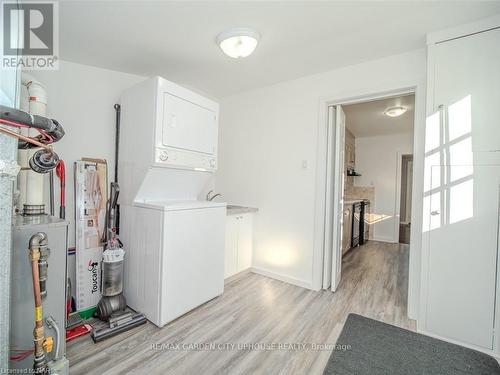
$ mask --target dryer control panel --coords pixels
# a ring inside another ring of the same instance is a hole
[[[217,160],[215,155],[205,155],[200,153],[164,148],[156,148],[155,155],[155,166],[166,167],[196,169],[200,170],[213,171],[217,170]]]

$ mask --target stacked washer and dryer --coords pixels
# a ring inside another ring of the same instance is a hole
[[[224,257],[226,204],[202,200],[213,182],[213,175],[217,168],[217,150],[219,105],[213,101],[159,77],[154,77],[127,90],[121,98],[122,120],[120,135],[120,156],[119,167],[121,179],[120,203],[121,209],[121,223],[120,236],[129,251],[125,261],[124,292],[129,306],[144,313],[149,320],[160,327],[200,305],[222,294],[224,285]]]

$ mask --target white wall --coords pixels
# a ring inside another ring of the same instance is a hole
[[[100,158],[108,161],[108,177],[113,179],[114,167],[115,112],[113,105],[118,102],[122,91],[127,88],[145,79],[144,77],[62,61],[60,61],[60,69],[56,71],[34,71],[29,73],[40,81],[46,89],[48,96],[47,116],[55,119],[61,123],[66,133],[62,140],[55,144],[55,149],[59,156],[65,161],[66,169],[66,219],[70,221],[69,230],[68,246],[73,247],[75,243],[74,210],[74,162],[84,157]],[[59,198],[58,179],[55,183],[55,212],[58,216]],[[70,276],[74,275],[74,257],[70,257],[68,263]],[[73,288],[76,283],[73,277]],[[48,190],[47,182],[44,189]]]
[[[315,208],[316,200],[321,201],[316,180],[325,172],[317,161],[318,150],[325,140],[325,100],[339,100],[409,87],[417,87],[416,101],[418,133],[423,128],[425,115],[424,105],[426,61],[424,50],[419,50],[290,81],[225,98],[221,101],[219,167],[217,178],[217,188],[228,202],[258,207],[260,211],[256,217],[253,265],[256,269],[296,284],[316,289],[321,285],[322,256],[320,247],[323,234],[317,220],[322,215],[320,203],[319,209]],[[416,140],[418,150],[423,150],[420,135]],[[420,270],[418,256],[411,266]],[[416,160],[415,165],[419,176],[420,161]],[[418,239],[411,245],[419,249]],[[307,168],[302,169],[303,161],[307,162]],[[421,209],[414,204],[415,213]],[[418,272],[412,272],[412,276],[418,277]],[[417,281],[411,287],[419,287]],[[420,195],[421,189],[414,193]]]
[[[400,178],[398,170],[398,157],[400,158],[402,154],[411,154],[413,146],[413,133],[407,133],[405,134],[399,134],[357,138],[355,139],[356,151],[356,169],[362,176],[355,178],[354,186],[373,186],[375,189],[375,204],[371,208],[374,214],[387,216],[388,217],[372,225],[373,237],[374,240],[397,243],[399,240],[399,214],[396,209],[397,203],[395,202],[400,199],[397,187]]]

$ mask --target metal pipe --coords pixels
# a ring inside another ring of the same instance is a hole
[[[116,122],[115,145],[115,171],[114,182],[117,189],[119,191],[118,184],[118,174],[119,152],[120,128],[121,108],[121,104],[115,104],[114,108],[116,112]],[[116,234],[119,235],[120,233],[120,205],[115,200],[114,209],[114,226],[116,230]],[[115,198],[118,199],[118,193]]]
[[[47,235],[42,232],[38,232],[31,237],[29,243],[29,258],[31,263],[33,290],[35,306],[34,310],[35,320],[35,327],[33,332],[34,344],[34,362],[33,366],[35,373],[44,373],[48,372],[47,362],[44,347],[45,336],[44,332],[43,321],[42,298],[40,288],[39,267],[38,262],[40,258],[40,249],[42,246],[47,247]]]
[[[0,132],[4,133],[17,138],[42,148],[48,151],[53,152],[53,149],[49,146],[38,141],[30,137],[28,137],[5,128],[0,128]]]
[[[58,324],[52,316],[48,316],[50,317],[46,318],[46,322],[49,328],[53,328],[56,333],[56,345],[54,357],[54,361],[60,359],[60,344],[61,336]]]
[[[117,183],[118,181],[118,166],[119,148],[120,126],[121,108],[120,104],[116,104],[115,103],[114,108],[116,112],[116,123],[115,144],[115,169],[114,182]]]
[[[50,170],[49,173],[49,211],[51,216],[54,216],[54,198],[55,200],[54,193],[54,174],[53,170]]]

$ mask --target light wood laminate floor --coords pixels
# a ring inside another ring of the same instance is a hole
[[[331,348],[312,348],[312,344],[335,344],[348,313],[352,312],[414,330],[414,321],[407,319],[408,249],[406,245],[388,244],[370,241],[366,244],[347,253],[344,258],[341,284],[337,292],[323,291],[315,292],[252,273],[241,274],[226,284],[224,294],[198,308],[160,329],[149,323],[97,344],[93,343],[88,335],[68,343],[67,353],[71,368],[71,374],[230,374],[321,374],[331,352]],[[269,351],[271,344],[294,344],[295,348],[289,347]],[[195,344],[211,344],[219,347],[193,349]],[[308,344],[307,351],[295,344]],[[256,344],[252,350],[245,344]]]

